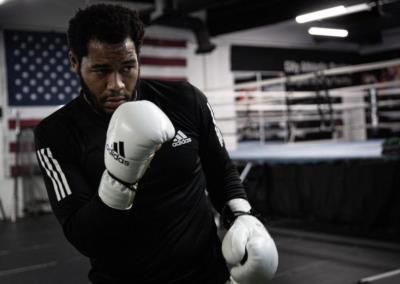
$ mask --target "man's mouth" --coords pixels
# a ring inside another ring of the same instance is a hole
[[[126,97],[121,95],[122,96],[116,96],[108,97],[105,102],[104,105],[105,109],[108,110],[115,110],[118,106],[127,101],[127,99]]]

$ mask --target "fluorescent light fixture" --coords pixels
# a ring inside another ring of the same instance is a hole
[[[0,5],[4,4],[6,0],[0,0]]]
[[[348,14],[355,13],[363,11],[373,9],[371,8],[375,5],[372,1],[372,3],[364,3],[346,7],[342,5],[338,6],[309,13],[301,15],[296,17],[296,22],[299,23],[304,23],[312,21],[340,16]]]
[[[315,27],[311,27],[308,31],[309,34],[314,35],[322,36],[341,37],[347,37],[348,35],[348,31],[344,29],[339,29],[325,28]]]

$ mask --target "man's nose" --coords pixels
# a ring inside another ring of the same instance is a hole
[[[124,88],[124,82],[123,82],[121,74],[120,74],[117,72],[112,72],[109,76],[108,78],[107,87],[110,90],[115,91],[119,91]]]

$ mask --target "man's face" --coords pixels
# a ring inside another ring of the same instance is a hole
[[[84,91],[96,108],[100,109],[109,114],[113,113],[118,106],[127,101],[132,100],[135,90],[139,75],[139,64],[135,46],[133,41],[129,37],[125,41],[115,44],[111,44],[94,40],[90,40],[88,44],[88,54],[79,62],[74,54],[70,51],[70,59],[72,68],[79,74]]]

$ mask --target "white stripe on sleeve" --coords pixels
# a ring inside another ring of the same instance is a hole
[[[66,196],[71,195],[71,191],[65,176],[57,160],[53,156],[49,148],[44,148],[39,150],[40,152],[42,166],[46,169],[47,174],[52,181],[56,194],[58,202],[66,197]]]
[[[210,111],[214,126],[215,132],[217,136],[221,147],[225,146],[224,145],[224,141],[223,138],[222,133],[218,127],[216,123],[215,116],[212,108],[209,102],[207,102],[207,105]]]
[[[67,181],[65,175],[62,170],[57,160],[53,158],[52,154],[49,148],[46,148],[49,156],[52,160],[56,168],[56,172],[57,170],[60,175],[64,186],[64,187],[66,190],[67,195],[71,195],[71,191]]]
[[[44,158],[41,151],[44,149],[38,150],[37,151],[37,152],[41,166],[45,169],[47,175],[50,179],[53,185],[53,189],[54,189],[56,195],[57,201],[60,201],[61,199],[58,186],[55,179],[52,176],[51,172],[46,163],[44,160]]]

